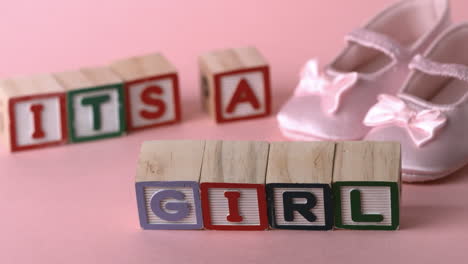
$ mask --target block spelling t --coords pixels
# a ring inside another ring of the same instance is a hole
[[[67,139],[66,117],[65,104],[65,89],[50,75],[45,74],[32,76],[9,79],[0,81],[0,138],[8,150],[13,152],[56,145],[65,143]]]
[[[275,142],[270,144],[270,148],[266,182],[268,205],[270,224],[272,228],[281,229],[314,230],[330,230],[333,226],[333,213],[332,194],[331,189],[335,143],[329,142]]]
[[[209,229],[226,230],[264,230],[268,228],[267,209],[265,195],[265,177],[269,144],[265,142],[227,141],[207,141],[204,154],[201,181],[201,193],[205,228]]]
[[[157,53],[148,55],[119,60],[115,62],[111,65],[111,69],[119,75],[125,82],[125,87],[127,127],[129,131],[133,131],[162,125],[171,124],[179,122],[181,118],[181,114],[179,94],[178,76],[175,67],[161,54]]]
[[[218,123],[262,117],[270,114],[271,103],[270,94],[270,84],[269,67],[266,61],[256,48],[250,47],[243,48],[220,50],[214,51],[200,56],[199,60],[201,79],[202,100],[205,108],[209,113]]]
[[[116,74],[106,67],[95,67],[82,69],[78,71],[73,71],[58,73],[54,74],[56,78],[67,91],[68,128],[71,142],[79,142],[106,138],[118,136],[122,135],[125,131],[126,126],[123,101],[124,100],[122,80]]]
[[[202,211],[200,202],[199,187],[199,183],[203,154],[205,146],[205,141],[150,141],[143,143],[141,150],[136,177],[136,193],[141,227],[145,229],[199,229],[203,228]]]
[[[336,228],[353,229],[382,230],[394,230],[399,228],[399,207],[400,195],[401,163],[400,144],[391,142],[337,142],[335,158],[333,178],[333,187],[335,203],[335,224]]]

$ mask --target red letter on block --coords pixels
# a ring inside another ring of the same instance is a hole
[[[134,131],[164,125],[173,124],[179,122],[181,118],[180,109],[180,104],[178,86],[178,79],[176,73],[164,75],[159,75],[128,82],[125,84],[126,96],[127,131]]]
[[[217,230],[264,230],[268,228],[267,206],[266,205],[265,186],[261,184],[217,183],[206,182],[202,182],[200,186],[204,225],[206,229]]]
[[[158,95],[162,95],[163,91],[161,87],[157,86],[150,86],[143,91],[141,95],[141,99],[145,104],[155,106],[156,110],[152,112],[145,110],[140,111],[140,114],[143,118],[148,119],[155,119],[159,118],[165,114],[166,110],[166,104],[163,100],[151,97],[152,94]]]
[[[233,113],[238,104],[243,103],[250,103],[254,109],[259,109],[260,105],[260,104],[252,89],[249,85],[247,81],[243,78],[239,83],[233,96],[232,97],[230,102],[227,108],[227,113]]]
[[[33,104],[35,105],[31,105],[31,112],[33,113],[34,123],[34,131],[32,135],[33,138],[36,139],[44,138],[45,137],[45,133],[42,126],[42,113],[44,109],[44,106],[41,104]]]
[[[229,211],[229,215],[227,216],[227,220],[230,222],[242,222],[242,216],[239,215],[238,199],[240,198],[240,192],[236,192],[228,191],[230,192],[225,192],[224,195],[228,200]]]

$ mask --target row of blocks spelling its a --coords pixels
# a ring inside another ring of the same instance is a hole
[[[181,105],[179,95],[178,75],[176,70],[166,58],[159,53],[145,56],[124,59],[113,63],[107,67],[84,68],[80,70],[28,77],[0,80],[0,138],[10,151],[16,151],[68,143],[72,143],[119,136],[127,132],[167,124],[175,123],[181,121]],[[204,106],[218,123],[264,116],[270,114],[270,99],[269,68],[266,61],[254,47],[241,48],[216,51],[200,56],[201,86]]]
[[[141,227],[145,229],[197,229],[238,230],[264,230],[270,227],[276,229],[329,230],[334,227],[348,229],[394,230],[399,227],[400,173],[400,144],[390,142],[276,142],[272,143],[241,141],[151,141],[143,143],[140,155],[136,179],[136,193]]]

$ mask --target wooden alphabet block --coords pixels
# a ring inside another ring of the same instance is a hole
[[[331,187],[332,179],[335,143],[329,142],[275,142],[270,144],[270,147],[266,183],[270,226],[277,229],[320,230],[330,230],[333,226],[333,208]]]
[[[370,230],[394,230],[399,228],[399,208],[401,169],[401,162],[400,145],[397,143],[385,142],[337,142],[334,166],[333,179],[333,187],[335,203],[335,225],[337,228]]]
[[[201,75],[202,96],[203,104],[213,118],[219,123],[261,117],[269,115],[271,106],[270,93],[270,86],[269,67],[266,61],[258,51],[252,47],[221,50],[202,55],[199,60]]]
[[[39,75],[35,76],[2,80],[0,82],[0,138],[9,151],[18,151],[56,145],[65,143],[67,139],[65,104],[65,91],[61,85],[50,75]]]
[[[152,54],[145,56],[135,57],[118,61],[111,65],[111,69],[119,75],[125,81],[126,113],[128,130],[133,131],[163,125],[176,123],[181,120],[181,114],[179,94],[178,76],[176,70],[168,60],[161,54]]]
[[[265,178],[269,144],[265,142],[215,141],[208,141],[206,142],[201,175],[201,193],[205,228],[209,229],[226,230],[264,230],[268,228],[267,209],[265,195]]]
[[[205,143],[204,141],[152,141],[143,143],[140,155],[136,179],[136,193],[141,227],[145,229],[201,229],[203,225],[201,203],[200,205],[199,184],[200,174]]]
[[[98,67],[94,68],[87,68],[76,71],[62,72],[54,75],[57,79],[67,91],[68,128],[71,142],[80,142],[119,136],[125,132],[125,119],[123,99],[123,85],[121,79],[109,69],[104,67]]]

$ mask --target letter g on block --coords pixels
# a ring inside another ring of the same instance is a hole
[[[185,201],[185,196],[182,192],[174,190],[164,190],[155,193],[152,197],[150,203],[151,209],[156,216],[164,220],[169,221],[179,221],[187,217],[189,213],[189,204],[186,202],[170,202],[166,203],[164,207],[162,201],[169,199],[175,199],[181,201]],[[176,211],[173,213],[167,211],[167,210]]]

